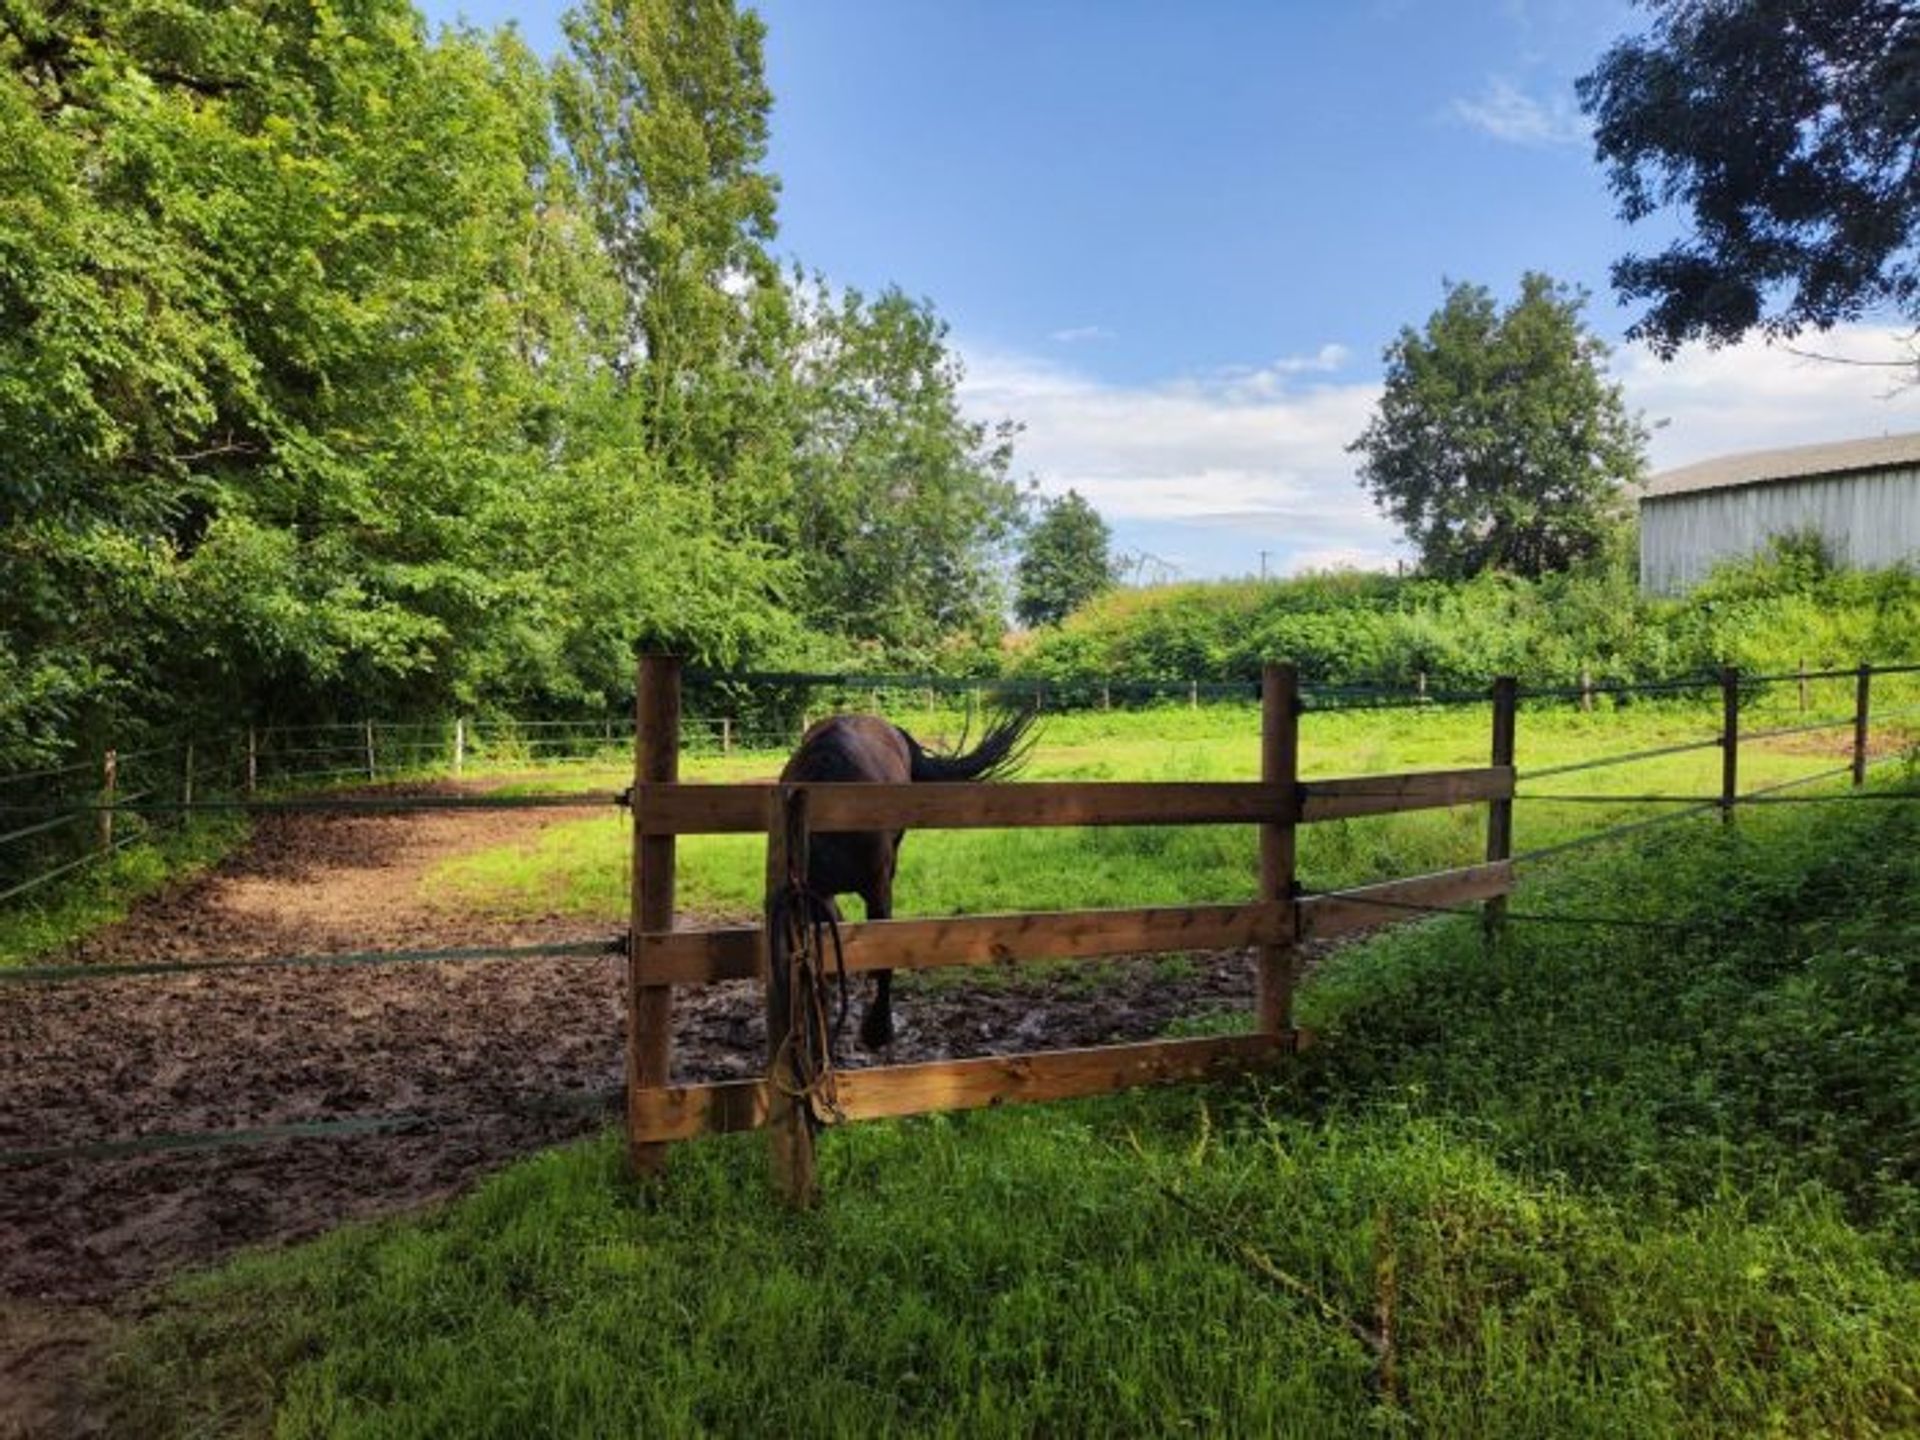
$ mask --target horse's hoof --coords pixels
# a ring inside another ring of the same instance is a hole
[[[890,1015],[869,1010],[863,1019],[860,1031],[860,1037],[863,1047],[871,1051],[881,1050],[891,1044],[894,1038],[894,1029]]]

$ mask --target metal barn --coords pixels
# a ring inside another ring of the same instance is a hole
[[[1736,454],[1668,471],[1654,477],[1640,500],[1641,587],[1648,594],[1677,596],[1701,581],[1715,564],[1761,552],[1772,537],[1817,532],[1839,564],[1869,570],[1920,562],[1920,432],[1900,435]]]

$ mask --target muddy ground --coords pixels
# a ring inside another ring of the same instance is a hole
[[[0,1434],[68,1434],[86,1427],[68,1392],[113,1315],[137,1310],[165,1278],[250,1246],[297,1241],[349,1220],[397,1213],[449,1195],[518,1157],[606,1126],[622,1073],[621,963],[612,955],[279,971],[233,970],[0,990],[0,1152],[127,1137],[402,1114],[423,1119],[420,1130],[0,1167]],[[552,917],[510,921],[460,910],[430,892],[428,871],[450,856],[534,838],[581,810],[302,813],[263,816],[248,844],[214,873],[143,902],[127,919],[54,959],[85,964],[618,939],[618,926]],[[1144,958],[1113,963],[1094,986],[1083,967],[1034,977],[997,974],[896,987],[897,1040],[883,1058],[861,1054],[848,1026],[847,1063],[900,1062],[1149,1038],[1177,1018],[1249,1006],[1252,968],[1243,952],[1169,963]],[[758,988],[735,984],[679,992],[675,1068],[687,1079],[734,1077],[760,1069],[762,1033]]]

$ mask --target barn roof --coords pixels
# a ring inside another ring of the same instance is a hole
[[[1643,494],[1644,499],[1778,481],[1920,465],[1920,431],[1903,434],[1749,452],[1720,457],[1660,473],[1652,478]]]

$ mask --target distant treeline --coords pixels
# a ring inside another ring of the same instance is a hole
[[[776,263],[761,24],[726,0],[585,0],[566,17],[567,53],[549,66],[508,31],[431,30],[408,1],[20,0],[0,6],[0,769],[18,770],[190,725],[609,707],[629,692],[636,644],[666,645],[712,665],[846,663],[864,654],[928,665],[952,645],[992,647],[1003,627],[1002,551],[1022,515],[1003,430],[966,421],[955,399],[960,370],[930,305],[895,292],[863,297]]]
[[[1112,592],[1072,616],[1058,629],[1037,633],[1009,657],[1009,673],[1039,679],[1108,675],[1116,680],[1254,680],[1267,658],[1291,659],[1311,683],[1451,690],[1479,688],[1504,673],[1536,686],[1577,685],[1583,672],[1597,684],[1692,676],[1734,663],[1752,673],[1791,673],[1803,662],[1816,669],[1878,660],[1920,659],[1920,577],[1909,571],[1847,572],[1832,568],[1815,548],[1801,542],[1723,569],[1683,600],[1656,600],[1640,596],[1630,567],[1616,566],[1527,580],[1491,574],[1458,583],[1358,573],[1316,575],[1289,581],[1201,583]]]

